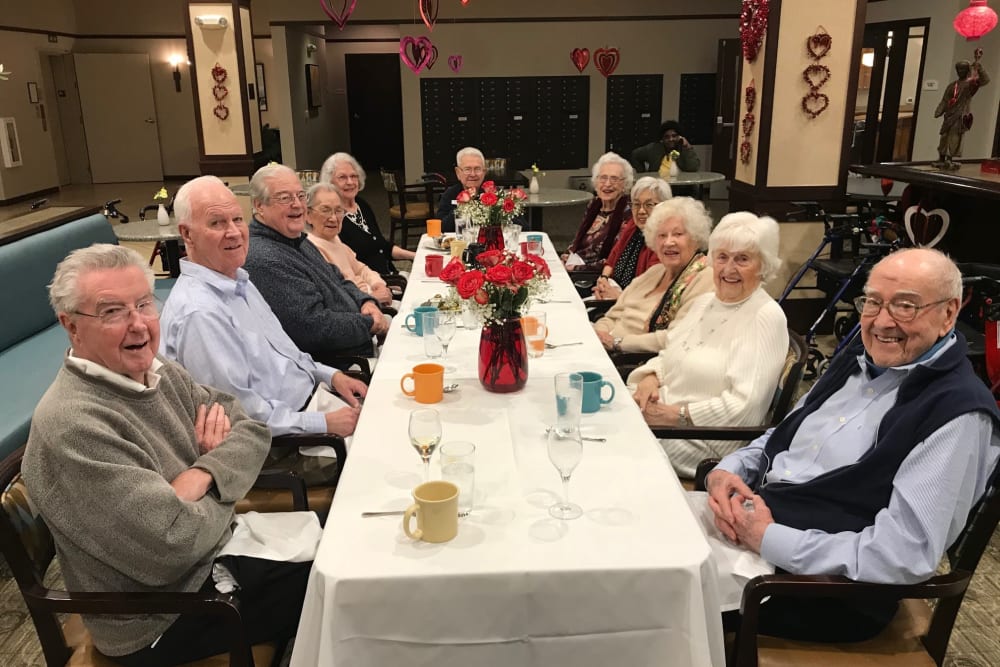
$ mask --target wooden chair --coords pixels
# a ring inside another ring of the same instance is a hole
[[[122,615],[171,614],[216,615],[224,617],[230,642],[230,653],[190,663],[189,667],[213,666],[250,667],[269,664],[282,654],[283,646],[264,644],[251,647],[247,642],[237,600],[230,595],[201,593],[128,593],[106,592],[74,593],[46,588],[43,580],[55,554],[54,540],[44,521],[31,504],[29,494],[20,474],[23,446],[0,464],[0,548],[12,571],[35,626],[47,665],[53,667],[62,665],[112,667],[115,663],[97,650],[79,614],[111,614]],[[59,614],[69,614],[64,625],[60,621]]]
[[[974,572],[1000,520],[1000,493],[997,488],[997,471],[995,471],[983,497],[971,511],[964,529],[947,553],[950,571],[911,585],[894,585],[857,582],[841,576],[812,576],[781,574],[758,576],[746,584],[741,601],[739,629],[731,648],[729,664],[738,667],[782,667],[786,666],[863,667],[869,665],[881,667],[928,667],[942,665],[957,615]],[[874,638],[862,642],[829,644],[787,640],[757,634],[761,602],[775,595],[800,598],[819,597],[871,601],[901,600],[899,609],[887,628]],[[938,600],[933,609],[925,602],[927,598]]]
[[[402,171],[380,170],[383,183],[389,202],[390,227],[389,240],[395,243],[396,230],[400,232],[399,246],[407,249],[411,232],[421,233],[426,227],[426,219],[433,217],[436,191],[441,188],[428,180],[423,183],[406,185]]]

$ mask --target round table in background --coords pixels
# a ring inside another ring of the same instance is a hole
[[[572,189],[548,188],[541,188],[537,194],[530,194],[525,202],[527,210],[528,231],[542,231],[543,217],[544,208],[549,207],[566,206],[589,202],[594,196],[592,192]]]
[[[172,277],[178,277],[180,273],[179,261],[180,257],[180,241],[181,237],[176,223],[172,217],[170,225],[162,226],[154,219],[113,225],[114,232],[120,241],[141,242],[160,242],[162,260],[164,268]]]
[[[678,175],[667,180],[672,189],[676,186],[692,186],[695,190],[695,197],[700,200],[704,200],[705,187],[713,183],[726,180],[725,174],[707,171],[686,172],[680,171]],[[636,174],[636,180],[642,177],[649,177],[660,178],[659,172],[644,172]]]

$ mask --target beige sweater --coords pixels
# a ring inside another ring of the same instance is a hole
[[[594,329],[622,338],[621,349],[626,352],[657,352],[665,346],[666,330],[648,331],[650,321],[665,292],[656,289],[667,269],[661,264],[657,264],[636,278],[622,293],[616,302],[601,319],[594,323]],[[714,289],[712,271],[710,267],[699,272],[681,296],[681,306],[671,324],[671,328],[688,314],[691,302],[697,297]]]
[[[384,280],[380,275],[358,259],[354,251],[337,237],[331,241],[309,232],[308,238],[315,246],[329,263],[335,265],[346,279],[351,281],[363,292],[370,295],[378,287],[385,288],[386,284]]]

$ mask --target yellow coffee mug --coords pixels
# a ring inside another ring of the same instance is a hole
[[[459,490],[455,484],[445,481],[430,481],[417,486],[412,493],[415,502],[405,511],[403,519],[403,528],[406,535],[412,539],[435,543],[447,542],[457,535],[458,502]],[[415,515],[417,520],[417,530],[411,530],[411,520]]]
[[[426,363],[414,366],[412,372],[404,374],[400,381],[400,387],[403,394],[414,399],[419,403],[430,404],[440,402],[443,397],[443,381],[444,367],[438,364]],[[412,379],[413,389],[408,391],[405,385],[407,379]]]
[[[450,247],[450,255],[453,257],[461,257],[463,253],[467,246],[466,240],[456,238],[452,240]]]
[[[426,225],[427,235],[432,238],[436,238],[441,236],[442,232],[441,228],[442,222],[440,219],[432,219],[426,219]]]

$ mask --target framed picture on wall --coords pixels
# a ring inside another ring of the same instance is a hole
[[[28,98],[30,103],[35,104],[39,103],[39,99],[37,83],[32,81],[33,82],[27,82]]]
[[[2,153],[4,165],[7,168],[17,167],[23,165],[22,155],[16,128],[16,120],[12,117],[0,118],[0,153]]]
[[[255,66],[257,93],[258,104],[261,111],[268,111],[267,100],[267,96],[265,84],[265,76],[263,63],[256,63]]]
[[[322,89],[318,65],[314,64],[305,64],[307,101],[310,108],[317,108],[322,106]]]

